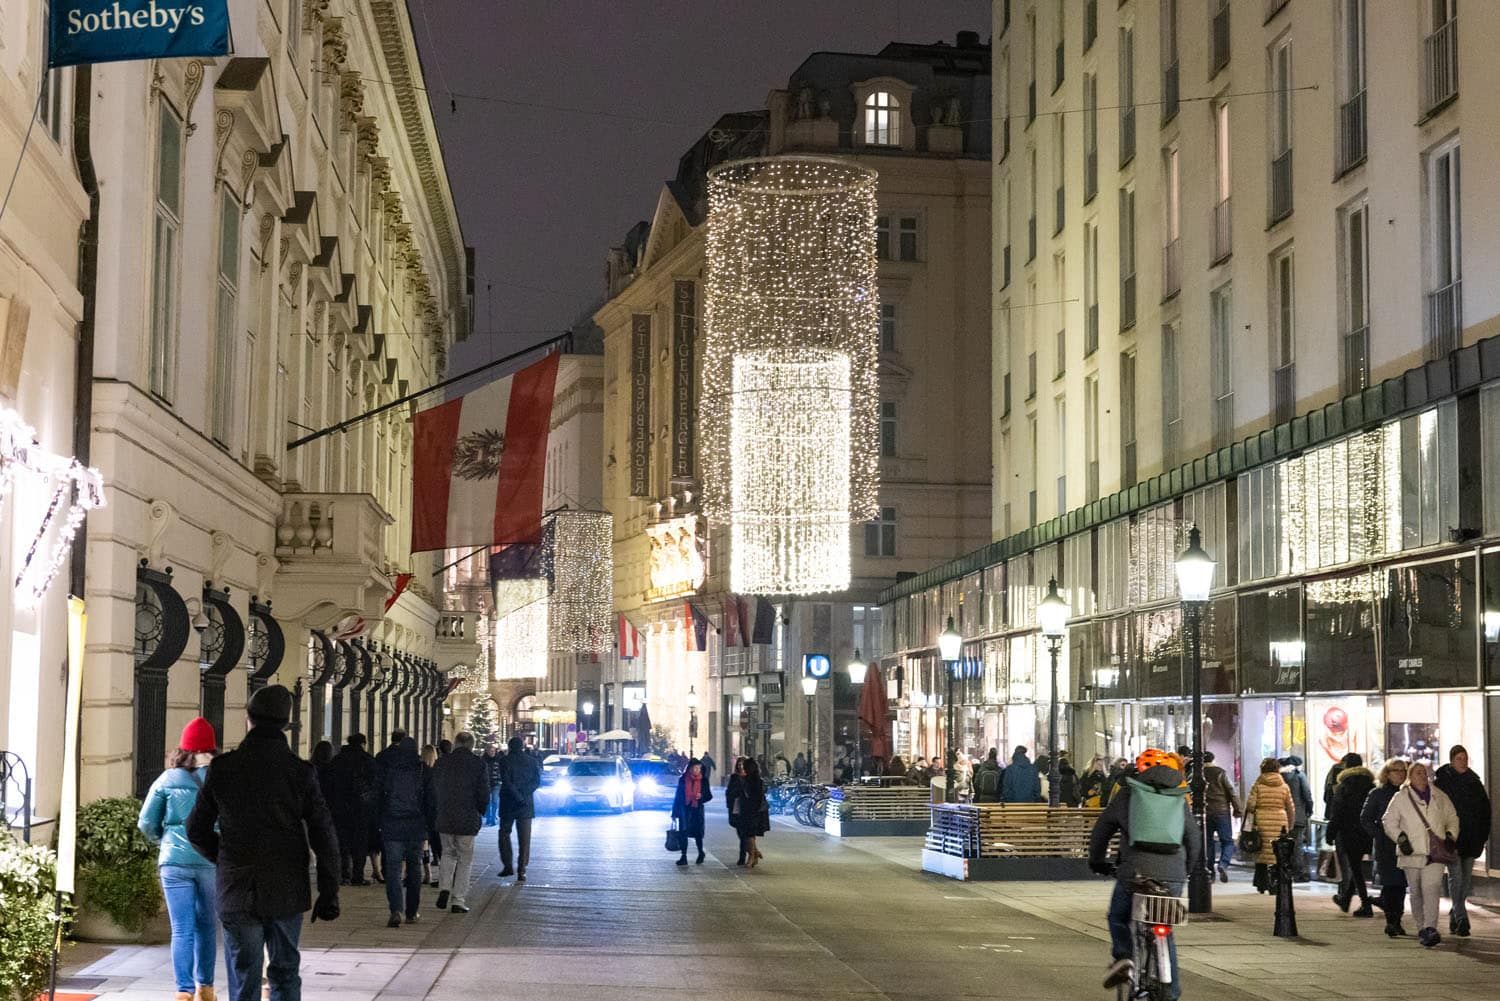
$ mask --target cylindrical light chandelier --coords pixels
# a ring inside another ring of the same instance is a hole
[[[851,523],[875,517],[878,464],[878,294],[876,270],[876,173],[863,167],[831,158],[776,157],[726,163],[710,172],[705,309],[706,341],[701,414],[704,509],[710,519],[731,525],[731,588],[741,594],[812,594],[846,589],[850,580]]]

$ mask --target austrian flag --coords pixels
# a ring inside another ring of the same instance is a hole
[[[540,531],[547,446],[559,356],[555,352],[528,367],[439,406],[417,413],[414,424],[412,551],[535,541]]]

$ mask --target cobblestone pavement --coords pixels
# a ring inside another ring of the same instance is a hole
[[[315,1001],[583,998],[741,1001],[862,999],[1003,998],[1012,1001],[1057,1001],[1109,997],[1098,985],[1108,951],[1103,915],[1108,882],[961,884],[918,872],[918,839],[838,840],[780,823],[763,843],[767,859],[756,871],[735,868],[736,841],[717,811],[711,813],[707,864],[678,868],[663,849],[665,813],[644,811],[623,816],[539,817],[529,883],[498,880],[494,830],[481,835],[470,915],[437,914],[428,889],[420,923],[387,930],[383,887],[345,888],[339,922],[304,927],[304,998]],[[1242,883],[1216,887],[1221,921],[1191,924],[1181,934],[1185,997],[1232,1001],[1359,997],[1459,1001],[1493,997],[1500,952],[1500,921],[1486,913],[1475,921],[1475,938],[1425,953],[1409,940],[1390,944],[1375,922],[1338,914],[1324,891],[1299,893],[1300,941],[1272,939],[1269,903]],[[159,1001],[173,992],[167,947],[76,945],[66,955],[62,988],[118,1001]]]

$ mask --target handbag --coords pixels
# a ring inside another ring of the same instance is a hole
[[[1249,811],[1246,815],[1245,821],[1237,838],[1238,848],[1247,856],[1252,856],[1260,852],[1263,846],[1263,839],[1260,831],[1254,827],[1254,811]]]
[[[679,827],[678,822],[675,818],[667,830],[665,844],[666,851],[680,854],[686,850],[686,839]]]
[[[1458,861],[1457,853],[1449,847],[1445,839],[1441,838],[1435,834],[1428,823],[1412,791],[1408,787],[1407,792],[1412,804],[1428,835],[1428,849],[1427,854],[1428,862],[1447,865]]]

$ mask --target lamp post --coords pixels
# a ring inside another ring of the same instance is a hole
[[[862,658],[860,649],[856,648],[847,668],[851,686],[857,689],[862,688],[866,678],[869,665]],[[856,781],[862,780],[863,775],[862,771],[863,759],[863,737],[861,721],[856,717],[856,749],[855,772]],[[856,698],[856,705],[860,700]]]
[[[1201,615],[1212,587],[1216,563],[1202,546],[1200,530],[1195,526],[1190,530],[1188,547],[1178,558],[1175,566],[1179,592],[1185,614],[1191,653],[1192,699],[1192,741],[1193,755],[1190,784],[1194,822],[1200,841],[1199,859],[1188,880],[1188,908],[1190,913],[1209,913],[1212,909],[1212,873],[1207,856],[1206,815],[1204,798],[1201,655]]]
[[[1039,602],[1036,613],[1041,632],[1048,645],[1050,658],[1049,753],[1048,778],[1049,785],[1048,798],[1049,807],[1057,807],[1060,803],[1060,766],[1058,742],[1059,711],[1058,668],[1060,649],[1070,611],[1069,603],[1059,594],[1056,578],[1049,579],[1047,595]]]
[[[742,702],[748,711],[753,709],[756,703],[758,694],[757,686],[752,683],[747,683],[742,687],[741,694]],[[753,729],[746,748],[746,757],[754,757],[752,751],[756,746],[756,740]],[[755,714],[751,711],[749,716],[753,724]]]
[[[956,753],[955,718],[953,700],[953,684],[960,660],[962,638],[955,626],[952,615],[947,618],[946,626],[939,638],[939,651],[945,666],[946,680],[946,704],[947,710],[944,802],[951,803],[956,801]]]
[[[819,680],[811,675],[804,675],[801,680],[801,685],[806,701],[807,732],[806,741],[809,770],[813,776],[817,776],[815,747],[814,740],[814,723],[815,699]]]
[[[694,757],[694,741],[697,735],[697,709],[698,701],[694,687],[690,686],[686,701],[690,716],[689,723],[689,758]]]

